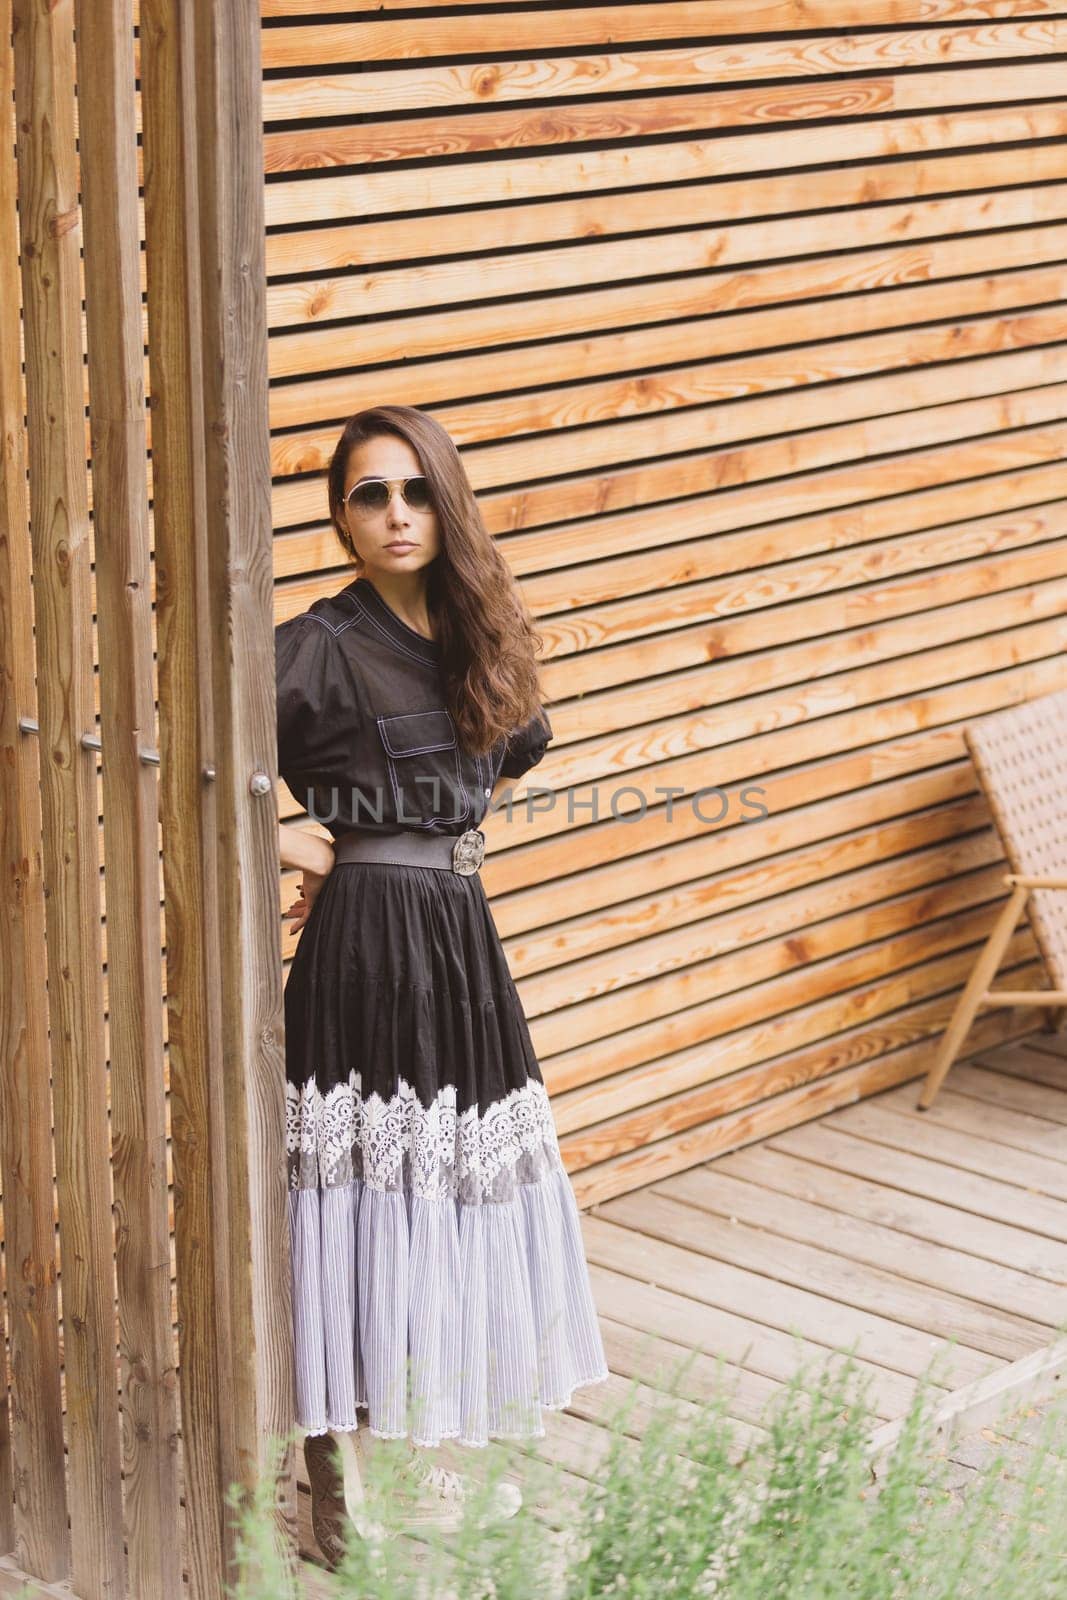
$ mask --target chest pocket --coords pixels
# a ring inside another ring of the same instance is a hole
[[[470,799],[462,780],[458,742],[455,726],[447,708],[378,717],[376,721],[384,750],[399,823],[409,826],[428,826],[435,822],[458,822],[466,820],[471,813]]]

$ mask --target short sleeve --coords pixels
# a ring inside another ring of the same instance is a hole
[[[536,714],[509,736],[503,761],[500,769],[501,775],[516,779],[542,760],[548,745],[554,734],[547,714],[542,706]]]
[[[300,772],[311,752],[311,741],[321,729],[320,719],[328,703],[328,675],[330,667],[329,639],[327,629],[304,613],[275,627],[278,770],[284,778],[288,772]]]

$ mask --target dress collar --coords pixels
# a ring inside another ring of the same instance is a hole
[[[403,646],[416,652],[426,661],[437,662],[440,658],[440,644],[413,629],[395,614],[369,579],[361,575],[349,587],[350,591]]]

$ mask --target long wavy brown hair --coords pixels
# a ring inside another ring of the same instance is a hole
[[[341,518],[347,465],[352,449],[368,439],[391,433],[408,441],[417,454],[431,490],[440,532],[440,552],[427,569],[427,605],[439,645],[445,698],[463,747],[471,754],[485,754],[501,736],[513,733],[546,705],[536,655],[543,642],[510,569],[487,530],[456,445],[444,427],[429,414],[408,406],[380,405],[350,416],[335,446],[327,472],[330,521],[350,562],[360,563]]]

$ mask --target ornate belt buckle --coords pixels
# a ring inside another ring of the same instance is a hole
[[[456,838],[452,850],[452,870],[458,874],[471,875],[478,870],[484,858],[485,836],[482,830],[476,828],[468,830]]]

